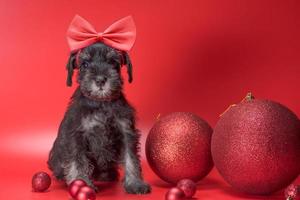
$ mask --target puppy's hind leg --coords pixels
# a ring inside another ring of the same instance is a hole
[[[60,148],[59,148],[57,144],[57,140],[55,140],[54,144],[49,154],[48,161],[47,160],[48,168],[53,171],[53,175],[59,180],[62,180],[64,177],[64,170],[62,166],[62,161],[61,157],[62,153]]]

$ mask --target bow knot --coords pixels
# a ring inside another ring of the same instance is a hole
[[[128,16],[119,20],[111,25],[106,29],[102,32],[97,32],[95,28],[87,21],[83,18],[78,15],[76,15],[73,19],[71,23],[67,32],[67,38],[70,49],[73,52],[77,51],[81,49],[99,41],[103,42],[107,45],[122,51],[129,51],[134,44],[136,36],[136,28],[133,20],[131,16]]]
[[[98,35],[96,36],[98,41],[102,41],[103,39],[103,34],[104,33],[100,32],[96,34]]]

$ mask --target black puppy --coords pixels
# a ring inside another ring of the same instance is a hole
[[[73,71],[77,67],[79,70],[77,80],[79,86],[74,93],[64,117],[60,125],[58,135],[51,150],[49,155],[48,166],[53,172],[56,178],[65,180],[68,185],[75,179],[82,179],[90,186],[97,190],[93,184],[93,180],[106,181],[110,181],[117,180],[119,176],[118,169],[118,164],[123,164],[125,175],[123,182],[124,189],[129,193],[133,193],[142,194],[149,193],[151,189],[149,185],[143,181],[140,163],[138,154],[139,148],[139,135],[138,131],[135,127],[135,110],[127,101],[122,92],[123,81],[120,75],[120,67],[126,63],[130,82],[132,81],[132,66],[128,54],[117,50],[102,43],[98,42],[83,49],[77,53],[71,54],[67,65],[68,74],[67,85],[71,87]]]

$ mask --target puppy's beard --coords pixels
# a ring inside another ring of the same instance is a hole
[[[101,87],[97,85],[95,81],[92,81],[90,86],[91,90],[91,95],[93,96],[102,98],[102,97],[106,98],[109,97],[110,94],[109,94],[110,89],[107,82],[102,86]]]
[[[107,81],[103,86],[99,87],[93,79],[88,85],[88,87],[83,87],[82,90],[83,94],[88,98],[95,100],[103,100],[112,99],[120,95],[119,94],[119,93],[116,86],[117,84],[114,85],[111,81]]]

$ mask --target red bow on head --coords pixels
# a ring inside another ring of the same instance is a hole
[[[87,21],[78,15],[76,15],[73,19],[71,23],[67,32],[67,38],[69,46],[72,52],[74,52],[80,49],[88,46],[99,41],[100,41],[112,47],[122,51],[129,51],[132,47],[135,41],[136,35],[136,28],[133,20],[131,16],[126,16],[128,17],[123,18],[109,26],[105,31],[101,32],[97,32],[93,26]]]

